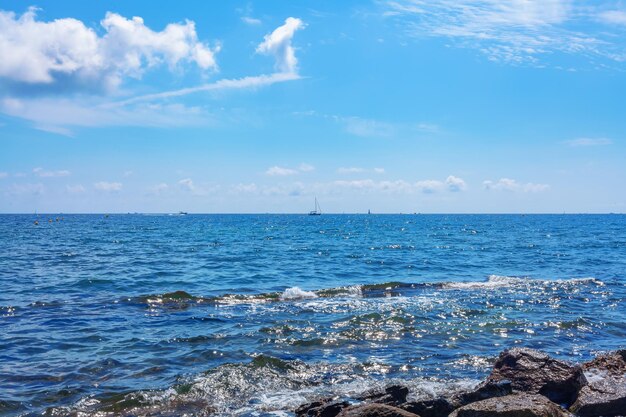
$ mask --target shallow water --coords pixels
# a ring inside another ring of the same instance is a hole
[[[40,215],[37,227],[33,215],[0,215],[0,415],[118,415],[175,415],[199,413],[250,415],[287,412],[302,403],[326,394],[350,398],[371,387],[400,379],[411,386],[413,397],[430,396],[474,384],[487,373],[491,362],[503,348],[519,345],[539,348],[558,357],[583,361],[597,353],[626,346],[626,215],[189,215],[185,216],[149,215]]]

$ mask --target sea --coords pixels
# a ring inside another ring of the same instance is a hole
[[[487,375],[495,358],[504,349],[521,346],[539,349],[561,359],[582,362],[604,352],[626,347],[626,215],[496,215],[352,214],[311,216],[295,214],[224,215],[66,214],[0,215],[0,416],[170,416],[191,415],[290,416],[298,405],[324,397],[352,399],[367,391],[398,382],[409,387],[411,399],[429,398],[474,386]]]

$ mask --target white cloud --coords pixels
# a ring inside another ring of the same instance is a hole
[[[447,177],[446,182],[449,191],[456,192],[463,191],[467,188],[465,181],[462,179],[451,175]]]
[[[259,25],[262,23],[260,19],[254,18],[248,16],[244,16],[240,18],[243,22],[249,25]]]
[[[345,124],[345,128],[348,133],[358,136],[367,137],[390,137],[395,133],[396,129],[394,125],[388,123],[375,120],[356,117],[344,117],[340,120]]]
[[[59,177],[63,177],[71,175],[70,171],[66,170],[48,171],[40,167],[38,167],[33,169],[33,173],[38,176],[44,178]]]
[[[365,169],[364,168],[356,167],[341,167],[337,169],[337,172],[341,174],[346,174],[361,173],[365,171]]]
[[[100,182],[94,183],[94,187],[96,190],[108,192],[116,192],[121,190],[123,186],[123,184],[118,182],[110,182],[102,181]]]
[[[626,11],[622,10],[609,10],[611,11],[606,11],[599,14],[599,19],[607,23],[619,25],[626,25]]]
[[[66,185],[66,191],[71,194],[77,194],[85,192],[85,188],[82,185],[78,184],[76,185]]]
[[[297,170],[278,166],[275,166],[268,168],[265,173],[266,175],[273,176],[288,176],[297,174],[298,172]]]
[[[150,192],[151,192],[158,195],[168,190],[169,188],[168,184],[164,183],[160,183],[150,188]]]
[[[0,172],[0,179],[8,177],[9,174],[6,172]]]
[[[433,193],[440,191],[444,188],[444,184],[442,181],[434,180],[422,180],[415,183],[414,186],[418,191],[428,194]]]
[[[193,192],[197,189],[196,188],[191,178],[186,178],[178,181],[179,186],[183,187],[182,188],[187,190]]]
[[[284,73],[297,73],[297,61],[291,41],[296,31],[305,27],[304,23],[300,19],[292,17],[288,17],[283,25],[275,29],[272,33],[265,36],[263,42],[257,46],[256,52],[261,54],[274,55],[276,62],[275,66],[278,71]]]
[[[42,195],[45,191],[45,187],[40,183],[25,183],[23,184],[14,184],[7,190],[9,194],[16,195]]]
[[[78,19],[64,18],[48,22],[36,20],[36,8],[31,8],[19,17],[14,12],[0,11],[0,64],[0,77],[18,84],[35,84],[61,90],[109,91],[114,89],[127,77],[140,78],[146,69],[166,63],[172,70],[182,62],[191,62],[203,69],[217,69],[215,55],[219,50],[219,45],[212,48],[198,40],[194,22],[168,24],[162,31],[154,31],[146,26],[140,16],[129,19],[115,13],[108,12],[100,24],[105,33],[101,36]]]
[[[250,183],[248,184],[239,184],[233,187],[233,191],[236,193],[257,193],[259,189],[257,185],[254,183]]]
[[[502,178],[496,181],[487,180],[483,182],[483,185],[486,190],[504,191],[517,192],[539,192],[546,191],[551,187],[547,184],[543,184],[527,183],[523,184],[513,179],[507,178]]]
[[[310,172],[315,170],[315,167],[311,165],[306,163],[302,163],[298,168],[301,172]]]
[[[613,143],[612,139],[606,138],[579,138],[571,140],[564,142],[573,147],[581,147],[596,146],[609,145]]]
[[[444,37],[455,41],[458,46],[476,49],[487,55],[489,59],[517,64],[522,63],[539,65],[546,65],[540,59],[555,53],[588,56],[590,63],[594,58],[601,57],[618,61],[623,59],[623,45],[615,41],[615,36],[600,28],[595,28],[592,23],[597,20],[598,6],[581,4],[574,0],[398,0],[386,2],[387,15],[401,19],[405,22],[409,32],[416,37]],[[614,23],[621,23],[623,17],[620,12],[607,12],[600,15],[601,20]]]
[[[126,177],[130,177],[135,174],[134,173],[132,170],[126,170],[128,171],[124,171],[123,176],[123,177],[128,178]]]
[[[337,169],[337,173],[342,174],[354,174],[367,172],[371,172],[377,174],[383,174],[385,173],[385,169],[379,167],[371,169],[372,170],[360,167],[341,167]]]

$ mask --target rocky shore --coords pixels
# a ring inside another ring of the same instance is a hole
[[[387,386],[384,391],[368,393],[358,398],[350,399],[326,398],[300,406],[295,411],[296,417],[371,417],[375,416],[388,417],[565,417],[569,416],[588,417],[626,417],[626,350],[621,350],[597,357],[592,361],[582,364],[573,364],[555,359],[540,351],[524,348],[514,348],[502,352],[495,363],[489,376],[472,391],[456,393],[450,396],[412,402],[407,401],[408,388],[398,385]]]

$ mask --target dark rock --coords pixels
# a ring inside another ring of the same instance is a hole
[[[314,402],[302,405],[295,410],[296,416],[301,417],[305,416],[320,417],[336,417],[342,410],[350,405],[347,401],[336,401],[332,399],[327,400]]]
[[[469,404],[474,402],[496,397],[506,396],[512,393],[512,382],[506,379],[496,381],[486,381],[478,386],[474,391],[460,393],[455,395],[452,399],[452,402],[458,407]]]
[[[569,415],[558,406],[541,395],[522,393],[518,393],[502,397],[488,399],[472,403],[464,406],[451,413],[449,417],[568,417]]]
[[[512,393],[511,381],[506,380],[494,382],[487,382],[480,384],[477,388],[472,391],[459,393],[449,398],[443,397],[434,399],[411,402],[402,405],[401,408],[413,413],[418,414],[422,417],[446,417],[455,409],[468,404],[494,397],[498,397],[508,395]]]
[[[339,415],[339,417],[421,417],[399,408],[383,404],[366,404],[345,408]]]
[[[399,407],[409,412],[416,414],[422,417],[446,417],[456,408],[454,404],[445,398],[441,397],[436,399],[416,401],[417,402],[408,402]]]
[[[513,390],[534,394],[544,395],[555,403],[569,405],[574,402],[580,389],[587,383],[581,366],[571,364],[551,358],[546,354],[529,348],[514,348],[502,352],[496,362],[487,382],[493,382],[505,380],[510,380]]]
[[[386,387],[384,392],[375,392],[367,393],[361,396],[356,398],[357,400],[390,405],[399,405],[405,403],[409,391],[407,387],[399,385],[393,385]]]
[[[582,417],[591,417],[602,416],[606,417],[621,416],[626,416],[626,349],[606,355],[602,355],[583,365],[588,381],[588,385],[582,388],[575,403],[570,407],[571,411]]]

